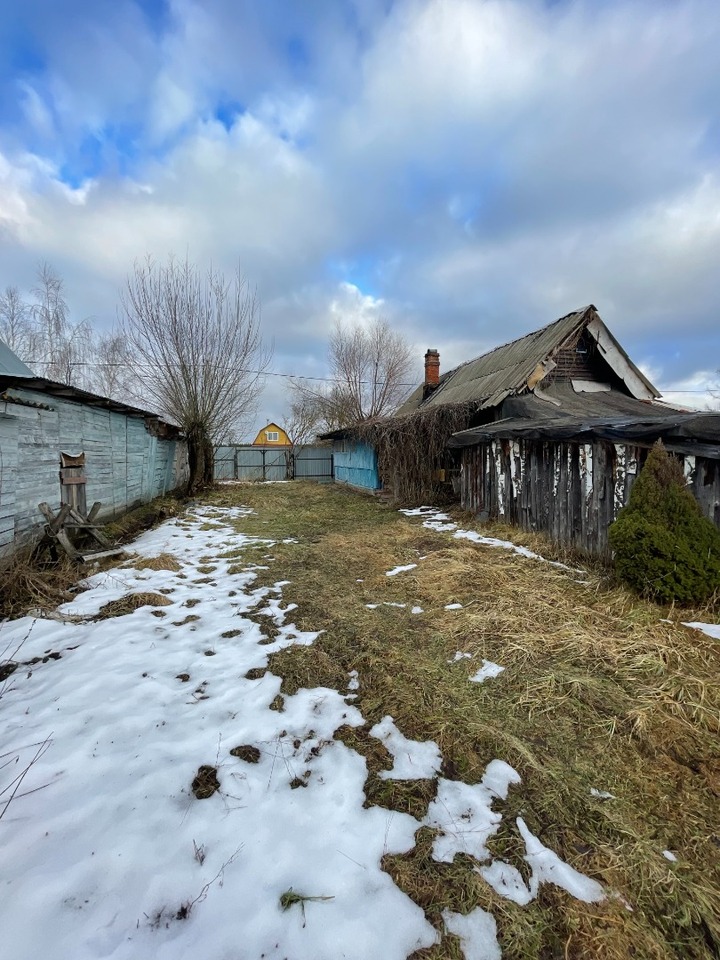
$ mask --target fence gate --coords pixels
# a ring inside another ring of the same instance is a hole
[[[214,475],[216,480],[273,481],[299,479],[312,479],[320,481],[330,481],[333,477],[333,461],[331,449],[326,447],[307,447],[297,448],[294,453],[287,447],[266,447],[251,445],[226,445],[217,448],[215,454],[215,468]]]

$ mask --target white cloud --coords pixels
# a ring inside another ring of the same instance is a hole
[[[103,12],[75,0],[75,18],[51,10],[37,27],[48,55],[44,70],[20,79],[24,129],[0,122],[0,282],[28,286],[37,259],[49,259],[65,277],[73,310],[108,325],[115,316],[118,288],[136,256],[176,253],[230,272],[238,265],[259,288],[265,325],[278,344],[277,365],[289,371],[323,375],[326,337],[335,319],[385,316],[409,337],[421,356],[428,345],[440,350],[444,369],[592,301],[629,351],[643,356],[676,386],[720,354],[717,265],[720,253],[720,79],[716,69],[720,8],[710,1],[546,4],[536,0],[400,0],[388,9],[382,1],[323,4],[316,16],[288,5],[279,19],[271,5],[174,0],[154,23],[134,3],[121,0]],[[96,137],[97,168],[82,176],[81,149],[86,137]]]

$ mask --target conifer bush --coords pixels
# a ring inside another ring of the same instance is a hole
[[[699,505],[687,487],[680,463],[658,442],[653,449],[632,488],[629,500],[608,532],[617,576],[639,594],[660,603],[696,604],[706,602],[720,587],[720,531],[702,515]]]

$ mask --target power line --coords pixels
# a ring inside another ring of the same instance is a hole
[[[333,383],[342,383],[347,382],[341,378],[320,377],[269,371],[246,369],[240,369],[237,373],[254,374],[283,378]],[[155,369],[154,365],[141,363],[133,364],[122,362],[80,361],[68,361],[67,366],[118,367],[122,367],[127,369],[142,368]],[[703,389],[678,389],[671,387],[658,387],[659,392],[664,393],[700,394],[711,393],[717,390],[717,386],[709,386]],[[27,364],[50,364],[54,361],[42,360],[23,360]],[[419,385],[417,381],[406,383],[398,383],[397,386],[404,387],[414,387]],[[360,385],[382,384],[387,381],[365,381],[358,381]]]

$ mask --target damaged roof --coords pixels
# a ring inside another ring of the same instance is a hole
[[[720,414],[683,411],[662,403],[641,401],[613,390],[605,393],[577,394],[570,383],[554,384],[542,397],[532,393],[508,399],[503,406],[503,419],[455,433],[448,441],[448,447],[461,448],[499,439],[589,442],[595,439],[617,442],[637,442],[641,445],[653,443],[660,438],[670,450],[720,459]]]
[[[497,406],[507,397],[532,389],[555,366],[551,358],[562,346],[585,330],[596,342],[601,356],[625,383],[631,395],[638,399],[651,400],[659,397],[660,393],[633,363],[602,321],[592,304],[573,312],[538,330],[495,349],[461,365],[441,376],[439,385],[428,393],[422,383],[397,411],[397,415],[442,405],[476,402],[479,410]]]

